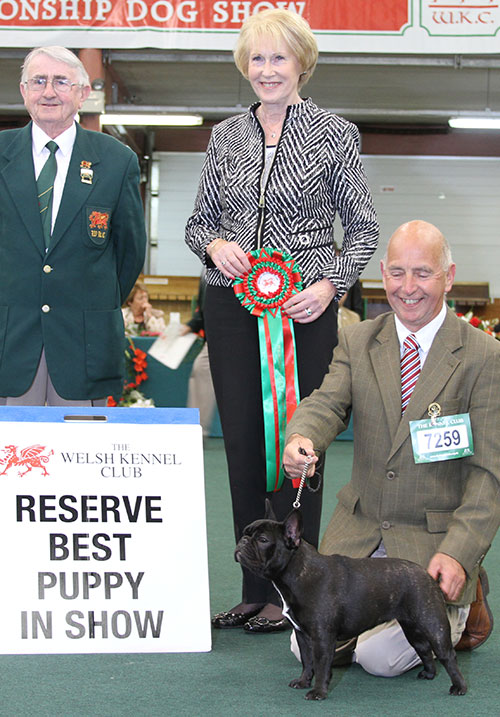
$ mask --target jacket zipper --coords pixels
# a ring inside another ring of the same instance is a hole
[[[276,157],[283,132],[283,130],[278,141],[267,177],[265,185],[263,183],[263,178],[265,170],[265,154],[266,150],[265,139],[265,135],[261,125],[257,118],[255,116],[255,121],[256,121],[263,139],[263,165],[260,180],[260,193],[258,205],[259,217],[256,239],[256,248],[261,250],[262,237],[265,218],[265,210],[266,206],[265,199],[265,193]],[[283,124],[283,127],[287,120],[290,108],[288,106]]]
[[[258,212],[259,216],[257,229],[256,242],[256,249],[261,249],[262,233],[264,223],[265,203],[265,186],[263,182],[263,179],[265,171],[265,156],[266,150],[264,133],[260,123],[258,123],[259,129],[261,133],[263,141],[263,160],[262,169],[259,182],[260,192],[258,204]],[[254,119],[258,122],[257,118]]]
[[[257,249],[261,249],[262,232],[264,221],[265,199],[265,188],[261,188],[261,193],[259,199],[259,222],[257,230]]]

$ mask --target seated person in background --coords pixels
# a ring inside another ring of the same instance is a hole
[[[148,293],[145,287],[140,283],[136,283],[126,301],[126,306],[122,308],[123,317],[126,335],[137,336],[144,332],[161,334],[166,328],[163,311],[153,308],[149,301]]]
[[[188,386],[188,397],[187,406],[191,408],[198,408],[200,412],[200,422],[202,426],[204,436],[208,438],[212,426],[216,405],[215,395],[211,376],[207,343],[205,339],[203,345],[193,364]],[[206,286],[205,272],[202,272],[196,304],[193,309],[192,318],[181,327],[181,336],[190,332],[197,333],[200,337],[205,338],[203,309],[205,300]]]

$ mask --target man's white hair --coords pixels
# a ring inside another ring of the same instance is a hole
[[[79,58],[70,50],[61,46],[36,47],[28,53],[22,66],[21,81],[23,84],[28,80],[29,66],[32,60],[41,55],[45,55],[54,60],[63,63],[76,70],[78,74],[78,81],[81,86],[89,86],[90,82],[88,73]]]

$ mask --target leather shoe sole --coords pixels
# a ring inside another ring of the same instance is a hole
[[[265,633],[278,632],[291,629],[291,625],[287,618],[284,617],[278,620],[272,620],[265,617],[253,617],[246,622],[243,627],[244,631],[251,634],[254,633]]]
[[[353,655],[357,644],[357,637],[354,637],[347,640],[337,642],[334,657],[332,664],[333,667],[340,667],[350,665],[353,659]]]
[[[257,610],[244,613],[222,612],[215,615],[211,618],[211,623],[214,628],[223,629],[236,628],[243,627],[249,619],[257,615],[261,608],[258,608]]]
[[[455,647],[455,650],[470,650],[475,649],[484,643],[490,635],[493,629],[493,616],[487,601],[486,597],[489,593],[489,584],[487,574],[484,568],[481,567],[478,580],[476,599],[471,605],[470,611],[463,634]]]

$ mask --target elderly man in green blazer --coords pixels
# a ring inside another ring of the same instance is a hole
[[[321,553],[337,553],[355,557],[399,557],[422,564],[439,583],[447,603],[453,642],[459,648],[471,649],[484,642],[491,632],[493,619],[486,601],[487,577],[481,565],[500,524],[500,399],[500,342],[456,317],[443,300],[453,284],[455,269],[447,242],[437,228],[425,221],[413,221],[399,227],[390,240],[382,266],[383,281],[392,312],[344,329],[329,370],[320,388],[302,401],[289,424],[283,462],[289,476],[301,475],[305,460],[301,448],[311,459],[311,473],[317,460],[314,451],[324,451],[337,434],[346,428],[352,411],[354,436],[354,459],[351,481],[339,491],[337,505],[320,547]],[[394,676],[420,663],[397,624],[385,624],[358,637],[357,643],[343,646],[347,652],[355,648],[354,659],[373,675]],[[403,345],[410,333],[416,341],[416,369],[412,381],[414,388],[406,408],[402,407],[402,382],[407,383]]]
[[[72,52],[59,46],[33,49],[24,62],[20,89],[32,121],[25,128],[0,132],[0,395],[8,405],[103,405],[106,395],[121,392],[124,367],[124,334],[121,307],[142,268],[146,242],[143,207],[139,191],[139,167],[135,153],[110,136],[82,129],[74,118],[90,91],[89,78],[81,62]]]

